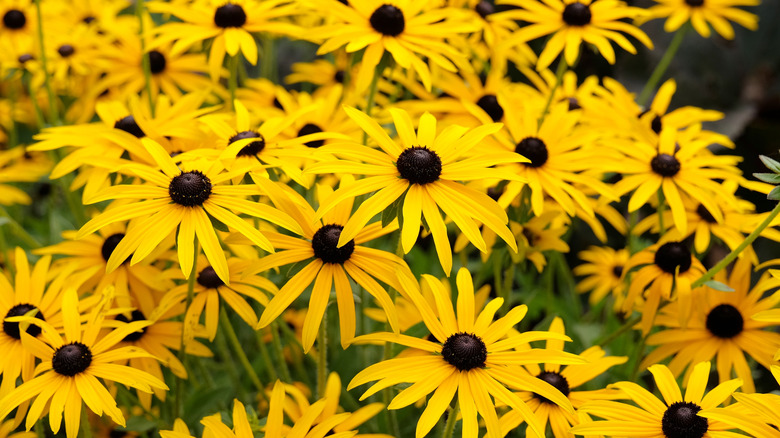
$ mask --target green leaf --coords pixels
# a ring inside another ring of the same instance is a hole
[[[780,201],[780,186],[776,186],[766,197],[770,200]]]
[[[766,156],[762,155],[759,156],[759,157],[766,167],[770,169],[772,172],[780,174],[780,162],[774,160]]]
[[[129,431],[141,432],[145,432],[153,429],[158,427],[157,422],[148,419],[143,417],[137,416],[133,416],[127,420],[125,429]]]
[[[714,280],[710,280],[706,282],[705,281],[704,285],[718,291],[725,292],[734,292],[734,289],[727,285],[721,282]]]
[[[768,173],[754,173],[753,176],[758,179],[764,182],[771,184],[780,184],[780,174]]]
[[[401,205],[401,201],[403,197],[400,197],[397,199],[382,212],[381,220],[382,222],[382,227],[387,227],[395,219],[399,216]]]

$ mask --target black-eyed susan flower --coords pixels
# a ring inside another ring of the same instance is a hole
[[[163,367],[168,368],[178,379],[188,379],[188,374],[184,365],[172,350],[179,350],[182,346],[184,326],[188,321],[175,320],[185,311],[185,305],[163,307],[162,299],[154,300],[134,300],[134,310],[117,314],[112,322],[106,321],[107,325],[121,326],[127,323],[141,321],[146,321],[150,324],[124,337],[117,347],[137,347],[149,353],[150,357],[132,357],[125,361],[118,361],[122,364],[127,363],[133,368],[143,371],[164,382]],[[183,344],[186,354],[201,357],[210,357],[213,353],[191,335]],[[141,390],[137,390],[138,401],[145,410],[151,411],[152,394]],[[153,393],[160,400],[164,402],[167,394],[164,389],[152,387]],[[192,330],[200,337],[205,337],[205,330],[200,327]]]
[[[17,379],[21,376],[23,381],[30,381],[34,376],[35,356],[21,344],[21,330],[18,322],[5,321],[6,318],[26,315],[27,313],[35,311],[35,317],[45,321],[55,327],[62,327],[62,318],[60,310],[62,287],[67,276],[61,275],[54,281],[48,281],[51,257],[43,257],[31,267],[24,251],[17,247],[14,252],[15,276],[8,278],[6,273],[0,274],[0,316],[3,320],[0,336],[0,349],[7,354],[0,355],[0,373],[2,377],[0,384],[0,399],[16,386]],[[42,333],[38,326],[32,325],[27,328],[27,332],[30,336],[37,337]]]
[[[517,249],[515,240],[507,226],[508,218],[505,211],[488,195],[458,182],[491,178],[501,179],[516,178],[491,166],[501,163],[525,161],[523,157],[513,152],[497,151],[476,155],[473,150],[483,139],[502,128],[500,124],[485,125],[471,130],[455,125],[446,128],[437,135],[437,120],[427,112],[421,118],[416,132],[407,111],[392,108],[391,112],[401,144],[393,141],[379,124],[363,113],[353,108],[345,107],[346,111],[379,146],[380,150],[354,143],[338,143],[318,149],[346,159],[338,161],[326,161],[309,166],[307,172],[368,175],[368,177],[340,188],[333,197],[320,206],[317,214],[319,218],[343,200],[376,191],[346,222],[337,244],[341,248],[356,235],[370,219],[395,202],[400,202],[399,214],[402,218],[401,242],[404,253],[409,253],[417,239],[423,216],[432,234],[441,265],[448,275],[452,267],[452,254],[445,224],[439,212],[439,207],[481,252],[487,252],[487,248],[478,228],[477,221],[498,234],[513,250]]]
[[[611,367],[627,362],[627,357],[608,356],[600,346],[593,346],[579,354],[587,363],[569,365],[563,368],[558,364],[528,364],[521,367],[530,375],[550,384],[567,397],[575,409],[579,409],[583,404],[595,400],[608,400],[622,397],[618,391],[607,389],[589,390],[573,390],[606,372]],[[579,413],[573,414],[545,397],[531,391],[516,393],[537,416],[539,422],[550,429],[556,438],[567,438],[571,427],[581,422],[579,416],[587,414]],[[500,418],[501,432],[502,436],[515,429],[523,423],[525,419],[515,410],[508,412]],[[562,320],[556,316],[550,326],[549,331],[565,335],[565,328]],[[564,345],[562,340],[546,340],[546,349],[551,350],[563,351]],[[590,420],[586,415],[585,421]]]
[[[367,434],[359,433],[358,428],[364,423],[383,411],[385,406],[383,403],[371,403],[357,409],[353,412],[345,411],[340,406],[341,394],[343,390],[341,379],[337,373],[333,372],[328,375],[324,394],[311,405],[307,400],[307,394],[295,385],[284,385],[286,405],[289,407],[285,411],[293,427],[282,425],[283,437],[315,438],[323,435],[336,437],[393,438],[389,434]]]
[[[629,258],[629,252],[625,249],[615,249],[608,247],[591,246],[586,250],[579,252],[578,257],[584,262],[572,269],[573,274],[584,277],[577,285],[576,290],[580,293],[589,293],[589,301],[593,306],[609,294],[616,300],[615,306],[620,306],[626,292],[626,285],[623,279],[623,273]]]
[[[182,97],[184,93],[209,90],[224,97],[227,93],[224,89],[204,76],[207,72],[206,56],[201,53],[177,53],[171,50],[171,44],[161,44],[146,53],[149,59],[151,77],[149,84],[153,99],[161,92],[174,101]],[[99,93],[114,89],[118,90],[120,97],[139,93],[145,89],[145,80],[142,62],[144,54],[141,49],[141,41],[135,28],[130,28],[117,35],[115,40],[104,52],[105,75],[95,86],[95,91]],[[153,24],[148,18],[147,29]]]
[[[269,325],[313,283],[302,334],[303,349],[307,352],[313,346],[333,288],[336,292],[342,345],[346,346],[355,336],[356,323],[355,306],[351,279],[375,298],[382,308],[394,330],[398,330],[398,319],[394,305],[386,289],[379,282],[400,290],[396,270],[402,270],[411,276],[409,269],[401,258],[391,253],[366,246],[367,242],[386,235],[397,229],[396,223],[383,227],[380,221],[365,226],[344,245],[338,247],[339,238],[350,218],[354,200],[350,198],[342,201],[320,219],[316,218],[315,212],[303,198],[289,189],[289,194],[274,200],[278,207],[292,216],[303,228],[298,237],[274,233],[265,233],[276,249],[284,250],[267,256],[252,264],[246,273],[251,274],[290,264],[310,261],[281,288],[267,305],[259,320],[258,329]],[[325,203],[335,196],[330,188],[318,185],[320,203]]]
[[[749,201],[735,197],[733,193],[737,188],[737,181],[725,181],[724,186],[724,193],[730,193],[729,198],[717,197],[713,200],[720,208],[724,219],[720,223],[703,204],[685,194],[681,194],[685,210],[687,226],[687,233],[682,237],[687,238],[692,235],[695,251],[699,254],[705,254],[712,242],[721,242],[732,250],[738,247],[744,240],[746,235],[753,231],[762,220],[765,214],[754,214],[755,206]],[[649,215],[637,224],[632,231],[639,236],[648,231],[658,234],[661,228],[659,214]],[[769,228],[764,231],[761,236],[776,240],[780,237],[775,229]],[[674,221],[672,212],[665,209],[662,215],[664,224],[670,224]],[[755,252],[746,251],[739,256],[750,255],[756,263]],[[652,198],[650,204],[657,205]]]
[[[737,260],[730,274],[721,270],[714,278],[734,290],[723,292],[705,286],[694,293],[694,300],[697,304],[693,306],[685,328],[680,323],[680,302],[670,303],[659,311],[655,325],[663,329],[648,336],[646,343],[657,347],[645,357],[643,364],[657,363],[671,357],[668,368],[678,377],[685,369],[685,380],[690,376],[694,364],[708,360],[714,360],[720,382],[725,382],[734,374],[744,382],[743,392],[752,392],[756,390],[752,376],[753,370],[747,359],[751,358],[764,367],[770,368],[774,354],[780,346],[780,336],[770,329],[780,322],[756,319],[755,315],[774,308],[780,300],[780,294],[764,295],[780,286],[780,280],[764,273],[751,288],[752,264],[747,256]]]
[[[569,216],[575,216],[577,205],[589,216],[594,217],[593,205],[584,191],[584,186],[609,199],[617,199],[612,188],[599,180],[606,170],[604,166],[605,153],[592,147],[596,132],[577,126],[581,116],[579,111],[568,111],[568,101],[553,105],[540,127],[539,120],[543,109],[525,104],[518,94],[500,102],[505,111],[506,127],[497,137],[503,149],[515,152],[527,158],[527,162],[511,163],[502,167],[519,176],[521,180],[508,182],[498,202],[505,207],[516,200],[526,186],[531,190],[530,203],[534,214],[538,216],[544,212],[544,200],[546,195],[554,199]]]
[[[259,171],[267,167],[279,168],[286,176],[302,185],[306,186],[300,168],[302,160],[312,155],[312,150],[305,146],[305,142],[319,142],[331,137],[339,137],[340,134],[317,131],[310,129],[301,136],[290,139],[280,134],[290,127],[304,114],[313,110],[312,106],[297,109],[291,113],[286,113],[281,117],[270,119],[258,126],[252,122],[249,110],[237,99],[234,103],[235,113],[221,113],[204,116],[200,120],[220,139],[216,141],[225,144],[224,148],[209,150],[196,150],[192,155],[196,158],[204,156],[220,160],[234,172],[242,168],[246,173],[252,170]]]
[[[34,398],[26,417],[26,426],[28,431],[44,413],[48,405],[49,424],[54,433],[58,433],[64,416],[67,438],[77,438],[83,404],[98,415],[106,414],[119,425],[125,426],[124,416],[111,395],[99,379],[120,383],[127,386],[149,392],[154,388],[168,389],[164,383],[146,372],[115,363],[132,358],[150,356],[147,352],[135,347],[112,348],[128,335],[150,325],[147,321],[132,322],[108,332],[102,332],[106,307],[110,302],[110,292],[104,293],[102,301],[91,310],[84,325],[80,324],[79,302],[76,290],[70,289],[63,294],[61,303],[64,338],[48,322],[31,317],[16,317],[21,323],[39,326],[39,336],[35,337],[20,329],[23,346],[42,361],[34,378],[16,388],[0,400],[0,417],[5,417],[20,404]]]
[[[601,0],[597,1],[587,0],[500,0],[496,3],[520,7],[521,9],[505,12],[507,16],[530,23],[516,32],[506,41],[507,45],[526,42],[547,35],[554,34],[547,42],[537,62],[537,69],[543,69],[549,66],[562,51],[567,65],[574,65],[579,55],[580,45],[584,42],[589,43],[596,47],[601,55],[612,65],[615,61],[615,52],[611,44],[611,40],[629,53],[636,54],[636,48],[622,33],[629,34],[651,49],[654,45],[648,36],[637,27],[624,21],[627,18],[635,18],[643,14],[643,9],[627,6],[623,1],[613,0]]]
[[[103,191],[90,201],[95,202],[111,199],[128,199],[136,201],[109,209],[91,220],[79,231],[78,237],[84,237],[110,224],[130,219],[143,218],[125,236],[114,249],[107,263],[107,271],[112,271],[122,264],[132,253],[131,264],[141,261],[161,242],[178,228],[177,246],[179,263],[185,277],[189,277],[195,259],[194,254],[195,237],[217,275],[224,283],[229,284],[229,275],[226,257],[211,221],[210,216],[244,235],[265,251],[273,252],[273,246],[263,234],[239,217],[234,211],[260,218],[294,231],[300,231],[300,225],[287,215],[265,204],[249,201],[244,197],[263,194],[256,185],[225,185],[234,175],[223,171],[220,161],[208,162],[204,160],[186,162],[186,170],[180,169],[166,151],[156,142],[145,137],[143,144],[158,166],[128,165],[127,170],[148,183],[142,184],[113,186]]]
[[[158,37],[149,48],[153,49],[160,45],[175,41],[171,51],[181,53],[196,43],[206,40],[211,40],[208,64],[210,76],[214,80],[219,79],[225,55],[236,56],[241,52],[249,63],[256,64],[258,59],[258,48],[252,33],[267,32],[275,35],[296,36],[299,32],[299,28],[291,23],[280,20],[299,12],[299,7],[287,0],[233,0],[226,2],[222,0],[196,0],[186,4],[177,3],[149,2],[148,7],[151,12],[169,13],[180,18],[183,22],[169,22],[157,28]]]
[[[23,182],[36,182],[51,169],[52,163],[45,157],[39,154],[32,154],[25,151],[25,147],[21,146],[0,152],[0,204],[4,205],[25,204],[31,204],[31,197],[24,191],[12,184]]]
[[[429,432],[444,413],[457,393],[459,409],[462,415],[463,438],[479,436],[478,414],[484,419],[489,435],[497,435],[500,429],[494,399],[516,410],[536,436],[544,437],[544,428],[527,404],[508,389],[533,390],[573,413],[570,402],[552,386],[533,377],[514,372],[513,366],[544,362],[563,364],[583,363],[579,357],[559,350],[540,349],[512,350],[533,341],[548,339],[570,340],[566,336],[558,333],[539,331],[510,335],[511,328],[522,320],[528,310],[525,305],[513,308],[505,316],[494,321],[493,316],[504,301],[500,299],[491,300],[475,318],[474,290],[470,273],[464,267],[457,274],[458,297],[456,314],[442,284],[434,277],[426,275],[422,278],[431,286],[439,316],[435,316],[432,308],[422,299],[417,282],[404,276],[399,277],[403,287],[423,316],[424,323],[433,337],[431,341],[401,334],[385,333],[368,334],[356,338],[355,342],[390,342],[420,350],[425,354],[394,358],[370,366],[356,375],[349,385],[348,390],[372,381],[378,381],[362,395],[361,400],[393,384],[412,383],[389,403],[388,409],[402,408],[433,392],[416,426],[416,437],[421,438]]]
[[[31,47],[37,27],[36,23],[38,15],[33,1],[29,0],[7,0],[0,3],[0,15],[2,15],[2,25],[0,33],[0,40],[5,44],[16,46]]]
[[[429,91],[432,84],[431,71],[425,59],[439,67],[453,72],[457,70],[456,64],[464,65],[465,57],[446,42],[447,38],[479,28],[466,20],[457,10],[439,5],[429,0],[413,2],[409,0],[366,0],[345,4],[338,0],[318,0],[305,2],[322,13],[335,18],[333,22],[307,33],[307,38],[324,41],[318,49],[318,54],[329,53],[343,46],[351,53],[365,48],[359,71],[355,79],[358,92],[368,88],[377,66],[387,51],[403,69],[413,69]]]
[[[717,155],[709,151],[707,147],[718,142],[721,137],[714,139],[698,124],[681,131],[672,126],[662,127],[656,144],[633,140],[630,147],[619,147],[624,156],[614,162],[614,169],[622,174],[623,178],[614,185],[615,191],[621,196],[633,191],[627,208],[631,212],[636,211],[653,196],[660,192],[671,210],[674,225],[681,234],[686,235],[688,228],[685,206],[681,193],[689,195],[689,200],[696,200],[704,206],[718,223],[723,221],[722,212],[715,199],[720,198],[724,200],[731,199],[727,186],[721,185],[722,180],[742,181],[741,175],[735,164],[742,160],[739,156]]]
[[[662,299],[669,301],[678,301],[679,309],[678,316],[680,325],[685,329],[691,310],[693,300],[691,284],[704,274],[705,270],[701,263],[692,254],[685,242],[670,240],[667,235],[662,241],[633,255],[624,267],[623,274],[624,278],[628,275],[629,271],[636,267],[641,268],[632,274],[630,284],[622,309],[623,313],[630,313],[637,303],[637,299],[643,296],[644,301],[639,309],[642,315],[640,326],[643,332],[647,334],[651,328]]]
[[[670,370],[663,365],[653,365],[649,369],[664,400],[657,399],[652,393],[633,382],[621,382],[611,385],[624,393],[639,406],[613,401],[596,401],[585,404],[581,409],[587,413],[607,420],[577,425],[570,431],[577,435],[608,435],[626,437],[659,438],[713,438],[731,436],[727,431],[733,429],[732,425],[716,419],[703,416],[725,402],[742,383],[740,379],[730,380],[720,384],[705,394],[711,365],[708,361],[697,364],[687,384],[684,397]],[[756,424],[749,416],[742,415],[739,424]],[[772,436],[771,432],[757,436]],[[772,431],[767,426],[763,431]]]
[[[734,30],[730,20],[750,30],[756,30],[758,26],[758,16],[739,8],[743,6],[756,6],[760,5],[760,0],[654,0],[657,4],[649,8],[646,15],[638,17],[637,23],[642,23],[652,19],[667,18],[663,29],[668,32],[675,32],[683,25],[690,22],[695,30],[704,38],[708,38],[711,34],[710,25],[722,37],[730,40],[734,38]]]
[[[53,256],[58,255],[66,256],[55,261],[54,266],[59,270],[70,272],[72,280],[81,284],[80,291],[102,290],[111,285],[115,291],[115,299],[119,307],[131,307],[133,301],[146,303],[153,300],[152,291],[164,292],[175,286],[171,280],[163,276],[163,271],[152,264],[147,262],[131,265],[129,257],[114,270],[107,273],[106,268],[108,260],[116,247],[125,236],[128,228],[122,223],[114,223],[102,228],[99,232],[76,240],[77,231],[66,231],[62,233],[64,241],[50,246],[33,250],[33,254]],[[154,251],[148,259],[154,259],[156,255]],[[169,247],[174,243],[171,237]]]
[[[257,324],[257,314],[246,298],[250,298],[264,306],[268,304],[267,295],[276,294],[279,290],[271,281],[264,277],[244,275],[248,262],[237,258],[229,258],[227,263],[230,276],[227,282],[223,281],[205,259],[199,258],[196,265],[196,281],[193,288],[194,297],[186,312],[184,319],[184,335],[185,343],[193,338],[199,326],[201,315],[204,315],[206,329],[205,333],[209,340],[213,340],[217,332],[220,301],[224,301],[235,313],[249,325],[253,327]],[[158,318],[160,313],[176,307],[186,302],[188,295],[188,284],[182,284],[167,292],[155,310],[155,314]]]

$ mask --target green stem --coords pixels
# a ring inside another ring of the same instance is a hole
[[[642,362],[644,353],[646,346],[646,341],[647,337],[642,333],[641,339],[634,352],[631,356],[636,359],[632,374],[629,381],[635,382],[640,372],[640,366]]]
[[[634,228],[636,227],[638,220],[638,210],[629,213],[627,244],[627,248],[630,254],[632,255],[638,251],[638,240],[634,234]]]
[[[775,207],[760,225],[752,232],[751,232],[743,242],[723,259],[709,270],[701,277],[691,284],[692,289],[697,288],[713,278],[716,274],[727,266],[736,259],[739,254],[749,246],[752,242],[756,240],[763,230],[769,226],[770,224],[780,212],[780,202]]]
[[[262,35],[262,42],[263,52],[262,50],[263,59],[261,63],[261,77],[268,79],[276,83],[275,72],[275,66],[274,62],[275,58],[274,51],[275,51],[274,40],[268,35]]]
[[[542,124],[548,113],[551,105],[554,98],[555,93],[561,84],[565,73],[568,67],[565,57],[561,54],[559,62],[556,73],[556,81],[549,95],[542,113],[538,121],[538,127],[541,128]]]
[[[691,24],[685,24],[678,29],[660,61],[654,70],[640,94],[637,103],[641,106],[645,106],[648,102],[651,95],[664,75],[681,44]]]
[[[608,336],[602,340],[596,343],[596,345],[603,347],[610,344],[612,342],[627,331],[632,329],[641,319],[641,315],[634,315],[629,318],[623,325],[613,332]]]
[[[228,341],[250,379],[258,391],[258,396],[261,400],[265,398],[264,387],[247,356],[226,313],[224,303],[220,309],[220,324],[222,329],[227,336]]]
[[[665,205],[665,198],[662,189],[659,188],[657,193],[658,199],[658,206],[657,211],[659,223],[659,236],[663,236],[666,232],[664,217]]]
[[[93,434],[92,433],[92,428],[88,418],[87,407],[82,405],[80,427],[82,434],[81,438],[92,438]]]
[[[387,59],[390,59],[386,56],[383,56],[379,63],[376,67],[369,89],[365,111],[366,115],[370,117],[374,106],[375,106],[375,101],[378,88],[378,83],[384,72],[388,63]],[[368,134],[364,132],[363,137],[363,144],[367,145]]]
[[[328,374],[327,354],[328,344],[327,332],[328,316],[327,306],[326,308],[321,323],[317,344],[318,351],[317,370],[317,399],[322,399],[325,395],[326,385]]]
[[[4,207],[0,206],[0,217],[4,218],[7,222],[3,225],[8,225],[11,229],[13,235],[20,239],[25,243],[32,249],[36,249],[41,247],[42,245],[34,238],[17,222],[12,218]]]
[[[238,76],[239,56],[238,54],[235,56],[230,56],[228,63],[229,69],[228,85],[230,96],[230,106],[231,110],[235,110],[235,104]]]
[[[447,421],[441,438],[452,438],[457,420],[457,416],[459,411],[459,404],[456,403],[455,407],[449,412]]]
[[[33,88],[32,82],[30,79],[28,82],[28,93],[31,98],[30,100],[34,110],[37,126],[41,130],[45,125],[45,121],[42,112],[38,103],[35,91]]]
[[[278,328],[276,322],[273,322],[270,327],[272,336],[272,343],[280,365],[280,372],[282,381],[286,383],[292,383],[291,375],[284,356],[283,348],[279,334]]]
[[[196,279],[197,265],[197,261],[199,253],[199,245],[196,237],[193,246],[193,261],[188,280],[187,295],[185,309],[185,316],[188,312],[194,297],[194,287]],[[184,383],[183,379],[176,379],[176,395],[174,399],[173,411],[174,417],[181,417],[182,414]],[[178,358],[184,367],[186,353],[185,340],[185,334],[186,328],[183,324],[179,351],[178,352]]]
[[[277,373],[266,344],[263,339],[263,331],[259,330],[255,332],[258,346],[261,356],[265,364],[268,376],[270,382],[274,382],[279,379]]]
[[[151,67],[149,55],[146,51],[146,45],[144,35],[144,0],[135,0],[135,13],[139,22],[139,35],[142,60],[142,69],[144,73],[145,85],[149,107],[153,118],[155,114],[155,107],[152,94],[151,79]]]
[[[48,64],[47,54],[45,48],[43,28],[43,17],[41,5],[41,0],[36,0],[35,2],[37,15],[37,34],[39,41],[39,46],[41,61],[41,66],[44,72],[44,83],[48,97],[50,114],[49,114],[51,125],[59,125],[60,121],[56,96],[52,86]],[[35,95],[30,97],[35,100]]]

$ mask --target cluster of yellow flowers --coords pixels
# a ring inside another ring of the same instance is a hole
[[[0,0],[0,138],[4,147],[0,154],[0,304],[0,437],[29,438],[65,428],[66,437],[131,436],[250,438],[453,436],[459,423],[462,436],[707,438],[780,437],[780,398],[754,377],[769,369],[778,380],[780,277],[765,271],[751,245],[759,236],[780,242],[776,209],[761,213],[736,190],[752,190],[780,200],[780,163],[762,156],[771,173],[744,178],[731,139],[704,126],[725,116],[717,111],[671,105],[677,82],[660,80],[688,30],[734,39],[733,23],[755,30],[759,18],[740,7],[758,5],[760,0],[657,0],[648,9],[607,0]],[[577,76],[579,58],[596,55],[614,65],[615,45],[631,54],[654,44],[640,26],[653,19],[666,19],[664,30],[677,33],[639,96],[611,77]],[[52,181],[50,204],[19,188],[44,178]],[[292,64],[290,74],[280,81],[281,63],[312,47],[318,59]],[[566,259],[572,241],[602,242]],[[703,261],[716,249],[729,254],[708,270]],[[653,377],[658,396],[637,378],[646,369]],[[347,390],[375,381],[356,401]],[[712,360],[719,383],[707,392]],[[45,226],[29,217],[34,208],[44,213]],[[565,351],[564,342],[575,340],[580,354]],[[222,420],[232,398],[232,422]]]

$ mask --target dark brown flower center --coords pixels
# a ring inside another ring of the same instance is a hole
[[[52,360],[52,366],[55,372],[65,376],[72,377],[83,372],[88,368],[92,361],[92,354],[89,347],[79,342],[72,342],[72,343],[64,345],[55,350]]]
[[[707,315],[706,324],[706,328],[715,336],[726,339],[735,337],[743,331],[744,325],[744,320],[740,311],[730,304],[720,304],[712,309]]]
[[[234,3],[226,3],[226,4],[217,8],[214,17],[214,23],[219,27],[226,28],[243,26],[246,22],[247,18],[246,14],[242,6]]]
[[[29,54],[23,54],[18,57],[18,62],[21,64],[23,64],[34,59],[34,58],[31,54],[27,53]]]
[[[345,72],[341,70],[338,70],[334,75],[334,80],[338,83],[343,83],[345,78]]]
[[[486,94],[477,101],[477,105],[487,113],[491,118],[494,122],[498,122],[503,117],[504,113],[503,109],[498,102],[496,96],[492,94]]]
[[[688,6],[695,7],[700,7],[704,5],[704,0],[685,0],[685,2]]]
[[[63,58],[67,58],[71,56],[75,53],[75,49],[72,45],[68,44],[65,44],[60,46],[57,50],[58,54]]]
[[[6,12],[3,17],[3,23],[5,27],[9,29],[16,30],[20,29],[24,27],[26,23],[26,16],[21,10],[11,9]]]
[[[702,438],[708,430],[708,419],[696,415],[702,408],[694,403],[681,401],[671,404],[666,410],[662,418],[662,431],[666,438]]]
[[[208,177],[199,171],[189,171],[175,177],[171,181],[169,188],[169,195],[172,201],[180,205],[190,207],[202,205],[209,197],[212,189],[212,185]]]
[[[405,18],[402,10],[395,6],[387,4],[384,4],[375,10],[370,17],[370,25],[378,32],[388,36],[398,36],[405,30]]]
[[[651,122],[651,129],[652,129],[654,133],[659,134],[661,131],[663,127],[663,123],[661,117],[656,115],[652,121]]]
[[[592,18],[592,14],[589,8],[589,6],[578,2],[568,4],[564,9],[563,14],[563,21],[570,26],[584,26],[590,23]]]
[[[221,286],[224,286],[225,284],[219,277],[215,271],[210,265],[199,272],[197,279],[198,284],[204,287],[211,289],[216,289]]]
[[[133,115],[129,115],[115,122],[114,128],[119,129],[133,135],[138,138],[142,138],[146,136],[146,135],[136,122]]]
[[[442,356],[448,363],[454,366],[460,371],[467,371],[476,368],[484,368],[487,357],[487,350],[484,341],[479,337],[474,334],[462,332],[450,336],[445,342],[442,347]]]
[[[397,160],[396,165],[401,177],[409,181],[410,183],[423,185],[437,181],[441,175],[442,171],[442,163],[440,157],[433,151],[424,146],[414,146],[403,151],[399,156]]]
[[[516,145],[515,152],[525,157],[530,160],[530,163],[522,163],[527,166],[537,168],[545,164],[549,158],[548,151],[544,142],[540,139],[536,137],[527,137]]]
[[[489,15],[493,14],[495,11],[495,7],[490,1],[486,0],[482,0],[476,5],[475,10],[482,18],[486,18]]]
[[[139,310],[135,310],[131,312],[131,317],[129,320],[124,314],[120,314],[115,317],[116,320],[127,323],[132,322],[141,321],[145,321],[146,319],[145,315]],[[137,341],[143,337],[146,332],[146,327],[140,330],[129,334],[123,338],[123,341],[128,342],[133,342]]]
[[[325,263],[336,264],[342,264],[349,260],[354,250],[355,246],[354,241],[351,240],[341,247],[337,247],[338,242],[343,228],[341,225],[330,224],[322,227],[315,233],[312,239],[312,246],[315,256],[320,259]]]
[[[621,278],[623,273],[624,267],[622,266],[616,265],[618,266],[614,266],[612,272],[615,277],[616,278],[620,279]]]
[[[230,144],[236,141],[253,138],[257,138],[257,140],[250,143],[238,152],[237,156],[255,156],[263,150],[265,146],[265,141],[263,136],[259,133],[249,130],[251,131],[242,131],[231,137],[228,142]]]
[[[657,266],[667,273],[674,274],[678,267],[680,275],[689,270],[692,263],[692,256],[690,250],[682,242],[668,242],[659,247],[654,256],[654,261]]]
[[[299,131],[297,135],[300,137],[307,135],[319,133],[324,132],[318,125],[310,123],[306,123]],[[325,141],[323,140],[313,140],[305,143],[306,146],[312,148],[318,148],[324,145]]]
[[[27,313],[39,308],[31,304],[18,304],[11,308],[5,316],[7,318],[26,315]],[[9,336],[20,341],[21,337],[19,322],[11,322],[3,320],[3,331]],[[37,325],[30,323],[25,332],[36,338],[41,332],[41,328]],[[45,319],[40,310],[35,314],[35,318],[45,321]]]
[[[104,260],[108,261],[111,255],[125,235],[126,234],[120,233],[115,233],[106,238],[101,248],[101,254]],[[130,255],[122,264],[126,263],[131,259]]]
[[[654,172],[665,177],[671,177],[677,174],[680,170],[681,166],[679,161],[673,155],[665,154],[657,154],[651,161],[651,167]]]
[[[164,71],[166,67],[167,62],[165,56],[160,52],[156,50],[151,50],[148,54],[150,65],[150,70],[152,74],[158,74]]]
[[[536,377],[548,383],[561,392],[564,396],[568,396],[570,392],[570,388],[567,379],[559,373],[550,371],[543,371]],[[534,393],[534,397],[535,397],[545,403],[553,404],[555,403],[545,397],[538,394]]]
[[[703,204],[699,204],[696,211],[698,215],[699,215],[701,219],[709,223],[717,223],[717,222],[710,212]]]

